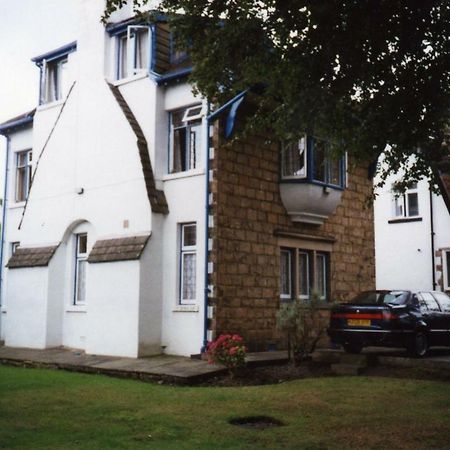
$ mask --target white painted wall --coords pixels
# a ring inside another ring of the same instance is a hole
[[[428,290],[433,289],[433,260],[435,265],[440,263],[432,256],[431,247],[431,229],[429,186],[427,181],[423,180],[418,183],[419,210],[421,221],[401,223],[389,223],[393,218],[393,195],[391,189],[392,184],[396,179],[392,177],[387,180],[386,184],[375,201],[375,235],[376,257],[376,283],[378,289],[395,289]],[[433,194],[435,249],[450,246],[450,216],[440,195]]]

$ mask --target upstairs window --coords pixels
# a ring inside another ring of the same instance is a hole
[[[43,99],[44,103],[48,103],[64,99],[68,92],[68,78],[67,74],[68,60],[67,56],[60,59],[44,63],[44,70],[45,74],[44,79],[44,92]]]
[[[15,198],[15,202],[22,202],[26,200],[30,189],[32,176],[32,150],[28,150],[16,153],[16,175]]]
[[[70,84],[69,75],[69,54],[77,50],[77,43],[73,42],[69,44],[47,53],[31,59],[40,69],[41,78],[40,81],[40,104],[53,102],[63,100],[68,93]]]
[[[123,79],[143,72],[147,72],[149,68],[150,58],[150,32],[148,26],[140,25],[131,25],[127,27],[126,32],[117,36],[117,44],[118,48],[117,59],[117,79]]]
[[[284,144],[282,148],[281,169],[281,176],[282,180],[296,181],[304,181],[317,184],[344,189],[345,185],[345,157],[336,155],[330,143],[320,139],[306,136],[297,141],[292,141]]]
[[[197,105],[192,107],[186,108],[170,113],[171,134],[170,145],[171,151],[169,172],[174,173],[188,171],[198,168],[199,162],[199,157],[202,139],[202,127],[203,105]]]
[[[394,217],[398,218],[402,218],[415,217],[419,216],[419,203],[418,198],[417,183],[415,183],[403,194],[393,194],[393,213]]]

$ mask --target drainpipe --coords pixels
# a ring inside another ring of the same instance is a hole
[[[4,305],[4,288],[3,284],[4,278],[4,270],[3,266],[4,256],[5,229],[6,221],[7,191],[9,168],[10,142],[10,137],[6,135],[6,152],[5,169],[4,180],[3,199],[2,218],[1,231],[0,254],[0,306]],[[0,331],[1,329],[1,321],[2,314],[0,310]]]
[[[432,289],[435,290],[436,288],[435,262],[435,243],[434,238],[435,234],[434,229],[434,224],[433,201],[433,195],[431,187],[429,187],[429,192],[430,214],[430,221],[431,247],[432,279]]]
[[[204,318],[203,341],[201,349],[201,353],[205,353],[208,342],[207,336],[208,326],[208,301],[209,293],[208,278],[209,272],[208,267],[209,245],[208,247],[209,235],[209,215],[210,211],[209,200],[209,195],[210,169],[209,158],[210,124],[221,114],[230,107],[230,113],[227,122],[224,136],[228,137],[232,134],[237,108],[239,107],[248,91],[249,90],[245,90],[234,97],[212,113],[210,113],[210,103],[207,104],[206,129],[205,157],[206,155],[205,168],[205,218],[204,265]]]

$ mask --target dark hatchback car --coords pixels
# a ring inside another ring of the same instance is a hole
[[[405,347],[413,356],[420,357],[425,356],[430,346],[450,346],[450,297],[444,293],[435,291],[423,292],[377,290],[373,291],[362,292],[348,303],[339,304],[332,309],[328,333],[333,343],[341,344],[347,352],[358,353],[366,346]]]

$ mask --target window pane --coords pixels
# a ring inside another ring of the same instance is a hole
[[[119,39],[119,78],[126,78],[128,75],[128,71],[127,69],[128,61],[127,40],[127,36],[124,36]]]
[[[291,297],[291,252],[288,250],[281,250],[280,269],[280,293],[282,297],[289,298]]]
[[[450,288],[450,251],[446,251],[448,252],[445,252],[446,258],[446,264],[447,282],[447,288]]]
[[[173,135],[173,163],[172,172],[177,172],[186,171],[186,128],[179,128],[174,130]]]
[[[415,216],[419,215],[418,197],[418,193],[409,193],[407,194],[408,208],[408,215],[411,216]]]
[[[68,78],[67,73],[68,63],[67,59],[60,61],[57,67],[58,71],[59,71],[58,76],[58,86],[57,99],[63,99],[66,95],[68,92]]]
[[[76,303],[85,303],[86,283],[86,270],[87,260],[77,260],[76,287]]]
[[[304,177],[306,176],[306,139],[302,138],[297,142],[292,142],[288,143],[283,147],[282,152],[282,176],[287,177],[291,176]]]
[[[86,254],[87,252],[87,234],[82,234],[78,235],[78,254]]]
[[[438,305],[436,301],[432,295],[428,292],[422,292],[420,293],[428,309],[429,310],[434,311],[438,311],[440,310]]]
[[[182,263],[182,300],[195,300],[196,296],[196,253],[184,253]]]
[[[197,166],[197,155],[201,144],[200,140],[201,136],[201,123],[195,123],[190,126],[189,152],[187,164],[188,171],[190,169],[195,169]]]
[[[334,158],[330,158],[328,159],[329,169],[329,174],[330,176],[329,183],[338,186],[342,185],[341,184],[341,168],[340,159]]]
[[[325,255],[321,254],[316,254],[316,288],[321,299],[326,299],[326,259]]]
[[[183,237],[182,246],[184,247],[195,246],[196,244],[196,225],[184,225],[183,228]]]
[[[299,252],[298,256],[299,272],[299,294],[301,298],[305,298],[309,297],[309,285],[310,287],[309,278],[309,254],[304,252]]]
[[[148,30],[141,30],[135,33],[135,67],[137,69],[148,69],[148,58],[149,54],[148,41]]]
[[[313,157],[314,164],[314,173],[313,178],[318,181],[326,182],[326,142],[315,139],[314,142],[314,152],[313,150],[314,158]]]
[[[404,197],[402,196],[395,196],[394,199],[394,216],[397,217],[403,217],[404,215]]]
[[[438,301],[443,311],[450,312],[450,297],[444,293],[438,292],[436,292],[432,294],[434,295],[434,296]]]

